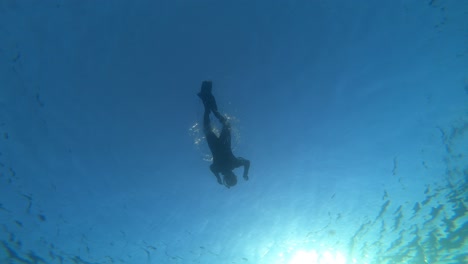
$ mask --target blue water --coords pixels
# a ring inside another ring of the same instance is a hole
[[[0,9],[0,263],[18,264],[229,263],[303,264],[386,263],[468,263],[468,2],[463,0],[389,1],[246,1],[61,1],[27,1],[1,0]],[[211,79],[220,110],[233,118],[235,154],[251,160],[250,179],[228,189],[218,183],[209,170],[209,151],[199,129],[204,107],[196,95],[203,80]]]

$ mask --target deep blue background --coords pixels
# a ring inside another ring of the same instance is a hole
[[[7,248],[32,261],[31,251],[49,263],[79,263],[325,263],[329,252],[336,264],[343,260],[374,263],[398,237],[411,242],[415,225],[423,233],[444,220],[442,214],[427,222],[431,209],[447,202],[439,189],[440,197],[424,204],[419,216],[414,218],[413,205],[424,200],[437,185],[448,193],[466,188],[466,139],[468,79],[467,1],[31,1],[8,0],[0,3],[0,145],[0,210],[2,249],[0,259],[21,262],[10,255]],[[230,189],[219,186],[203,158],[208,152],[205,141],[193,144],[202,135],[189,129],[201,121],[203,108],[196,94],[205,78],[214,81],[213,91],[222,112],[235,117],[235,154],[251,159],[250,180]],[[380,221],[397,217],[399,208],[403,208],[402,226],[378,229]],[[444,216],[451,217],[453,208],[446,206]],[[407,245],[391,249],[401,255]],[[442,255],[449,249],[441,245],[436,251]],[[448,180],[455,183],[449,189],[444,185]],[[380,241],[377,245],[369,246],[367,241]],[[466,243],[457,251],[466,252]]]

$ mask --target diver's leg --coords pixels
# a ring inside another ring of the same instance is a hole
[[[226,146],[230,148],[231,148],[231,128],[230,124],[225,117],[222,117],[224,121],[222,121],[223,124],[221,133],[219,138],[221,143]]]
[[[217,138],[213,131],[211,126],[209,114],[210,114],[210,110],[205,107],[204,117],[203,124],[204,131],[205,137],[207,141],[209,148],[213,153],[214,147],[216,144]]]
[[[210,111],[205,105],[204,117],[203,121],[204,133],[206,134],[207,131],[212,131],[211,127],[210,116],[209,118]]]
[[[212,82],[210,81],[203,81],[202,83],[201,90],[198,94],[198,95],[202,100],[204,104],[205,108],[211,110],[217,119],[224,125],[227,121],[227,120],[224,116],[219,113],[216,101],[214,97],[211,92],[212,90]]]
[[[216,110],[215,112],[214,110],[212,111],[215,116],[219,121],[220,122],[224,125],[223,126],[228,123],[227,118],[221,114],[220,115],[219,111]]]

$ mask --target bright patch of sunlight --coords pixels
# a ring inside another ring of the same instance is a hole
[[[311,251],[299,251],[295,253],[295,254],[288,264],[346,264],[346,260],[344,256],[339,252],[334,253],[327,251],[319,254],[317,251],[313,250]]]

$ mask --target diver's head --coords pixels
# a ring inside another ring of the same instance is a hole
[[[225,171],[227,172],[222,172],[223,176],[223,182],[226,187],[229,188],[236,185],[237,183],[237,176],[231,171]]]

